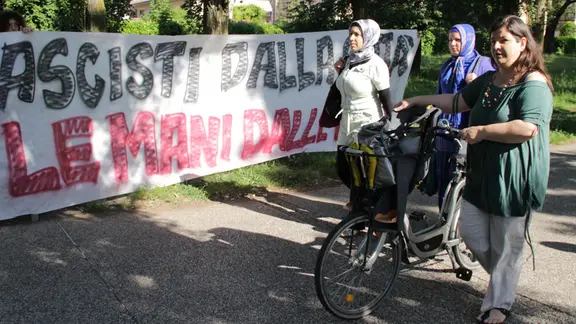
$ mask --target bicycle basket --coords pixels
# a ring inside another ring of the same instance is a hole
[[[396,185],[397,181],[394,168],[395,161],[401,158],[412,158],[417,160],[416,166],[410,182],[410,188],[419,183],[429,174],[430,164],[430,159],[434,154],[434,130],[441,112],[438,108],[430,106],[409,109],[398,114],[400,125],[391,131],[390,121],[382,120],[363,126],[358,132],[356,142],[351,144],[350,148],[367,152],[369,156],[363,159],[363,165],[359,165],[357,161],[348,158],[352,171],[353,186],[360,186],[364,181],[367,189],[382,189]]]
[[[386,131],[389,127],[389,122],[386,120],[369,124],[362,127],[357,136],[357,141],[351,144],[350,148],[363,151],[369,154],[362,161],[364,165],[360,165],[349,158],[349,162],[352,168],[353,184],[358,187],[365,180],[365,184],[368,189],[378,189],[390,187],[396,184],[393,166],[390,159],[393,142],[391,137],[387,135]]]

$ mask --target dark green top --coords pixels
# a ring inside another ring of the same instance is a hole
[[[538,126],[538,134],[528,141],[517,144],[508,144],[485,140],[467,147],[467,177],[464,198],[479,209],[491,214],[507,217],[514,216],[525,216],[530,209],[541,210],[548,185],[550,164],[549,141],[549,128],[553,107],[553,97],[551,91],[545,82],[536,80],[519,83],[505,89],[498,102],[492,104],[491,108],[481,105],[488,85],[494,72],[488,72],[477,78],[462,90],[461,94],[468,107],[471,107],[469,125],[474,126],[508,122],[517,119],[532,123]],[[498,96],[503,89],[492,84],[489,95],[490,101]]]

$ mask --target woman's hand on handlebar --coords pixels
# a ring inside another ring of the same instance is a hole
[[[460,131],[460,138],[470,144],[474,144],[480,142],[484,140],[482,126],[470,126],[472,127],[465,128],[461,130]]]
[[[416,105],[415,102],[415,98],[407,98],[409,99],[405,99],[395,105],[393,109],[396,112],[402,111],[403,110],[408,109]]]

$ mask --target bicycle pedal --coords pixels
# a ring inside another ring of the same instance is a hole
[[[474,273],[470,270],[462,267],[455,270],[456,276],[458,278],[465,281],[470,281],[472,277],[472,273]]]

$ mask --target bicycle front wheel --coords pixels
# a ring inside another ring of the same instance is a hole
[[[373,312],[390,292],[400,268],[401,248],[399,237],[391,232],[373,233],[368,237],[369,216],[365,215],[343,221],[333,229],[325,240],[318,256],[315,271],[315,283],[317,295],[325,309],[337,317],[350,320],[361,318]]]

